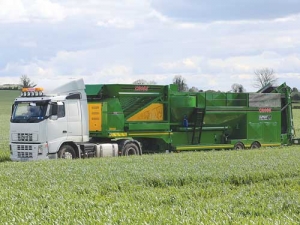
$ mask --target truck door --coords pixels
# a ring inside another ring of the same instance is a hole
[[[78,99],[68,99],[66,103],[67,103],[66,116],[67,114],[67,125],[68,135],[68,139],[73,141],[78,142],[82,141],[82,123],[81,116],[82,118],[80,107],[80,103]]]
[[[52,102],[50,106],[50,110],[51,114],[48,121],[47,126],[47,135],[49,151],[51,153],[57,152],[62,142],[63,144],[67,138],[67,120],[65,114],[65,104],[62,102]]]

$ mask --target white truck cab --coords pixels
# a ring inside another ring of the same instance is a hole
[[[49,93],[43,93],[43,88],[24,88],[20,97],[16,98],[12,107],[12,113],[10,123],[10,143],[11,159],[14,161],[26,161],[42,159],[61,158],[75,158],[80,157],[80,152],[75,149],[79,149],[76,145],[89,140],[88,127],[88,112],[84,81],[81,79],[72,81],[55,89]]]

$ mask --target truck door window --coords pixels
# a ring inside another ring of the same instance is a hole
[[[65,107],[63,103],[62,105],[58,105],[58,107],[57,114],[58,118],[65,117]]]
[[[51,105],[51,113],[52,111],[51,115],[53,116],[57,116],[57,118],[61,118],[65,116],[65,107],[64,103],[60,102],[53,102]]]

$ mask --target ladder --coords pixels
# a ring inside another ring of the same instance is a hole
[[[194,111],[194,122],[192,138],[192,143],[190,144],[200,144],[201,135],[202,131],[204,117],[205,111],[205,109],[201,108],[195,108]]]

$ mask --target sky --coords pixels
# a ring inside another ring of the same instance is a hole
[[[31,0],[0,0],[0,84],[19,83],[21,75],[26,75],[39,86],[53,87],[73,79],[83,78],[86,84],[127,83],[142,79],[164,85],[172,83],[175,75],[181,75],[189,87],[195,87],[201,90],[212,90],[229,91],[234,83],[241,84],[249,92],[257,90],[253,87],[254,71],[264,68],[271,68],[278,79],[278,85],[285,82],[290,86],[300,89],[300,0],[294,0],[178,0]]]

